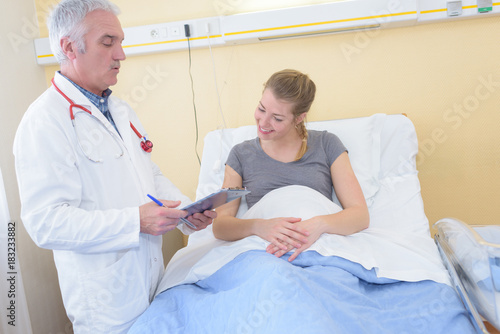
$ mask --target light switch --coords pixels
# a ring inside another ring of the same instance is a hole
[[[477,4],[478,10],[479,13],[483,13],[492,11],[492,0],[477,0]]]
[[[457,16],[462,15],[462,1],[460,0],[451,0],[447,1],[447,15],[450,16]]]

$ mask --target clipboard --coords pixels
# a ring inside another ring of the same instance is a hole
[[[216,208],[222,205],[242,197],[251,192],[245,189],[235,188],[225,188],[217,191],[181,209],[187,211],[189,217],[195,213],[201,213],[207,210],[211,210]],[[196,228],[186,219],[181,217],[179,224],[184,223],[193,228]]]

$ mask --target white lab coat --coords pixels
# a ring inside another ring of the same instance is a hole
[[[136,318],[148,307],[164,269],[161,247],[162,238],[140,233],[139,206],[149,201],[147,193],[162,199],[183,200],[181,207],[191,201],[163,176],[158,168],[150,159],[150,154],[141,149],[139,139],[129,125],[130,120],[144,136],[144,129],[130,106],[118,98],[110,97],[109,108],[121,136],[116,142],[97,122],[86,115],[78,114],[76,118],[77,128],[80,134],[80,148],[69,114],[69,103],[51,86],[30,107],[25,114],[18,129],[14,144],[15,161],[22,206],[21,217],[29,234],[38,246],[53,250],[64,304],[76,334],[85,333],[125,333]],[[112,132],[118,136],[113,127],[102,114],[82,93],[60,74],[56,72],[55,83],[73,102],[86,106]],[[82,153],[82,148],[103,162],[92,162]],[[123,156],[117,157],[123,150]]]

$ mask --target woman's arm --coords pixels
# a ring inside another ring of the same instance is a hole
[[[318,216],[323,218],[318,220],[326,222],[325,233],[329,233],[343,235],[349,235],[366,229],[369,225],[369,214],[366,202],[361,188],[352,168],[347,152],[343,152],[334,162],[331,167],[332,182],[339,201],[344,209],[336,214],[324,216]]]
[[[240,199],[228,203],[216,209],[217,217],[213,224],[213,233],[216,238],[229,241],[236,241],[252,235],[256,235],[274,244],[283,250],[288,247],[283,243],[294,245],[294,247],[301,247],[303,243],[307,242],[307,232],[299,227],[295,223],[300,222],[300,218],[287,217],[283,217],[271,219],[240,219],[235,217],[237,213],[240,203]],[[242,187],[242,178],[235,170],[226,164],[223,188],[234,187]]]
[[[339,201],[344,209],[337,213],[328,215],[316,216],[310,219],[300,222],[296,224],[309,232],[308,242],[297,248],[293,255],[289,258],[289,262],[293,260],[304,250],[308,248],[324,233],[343,235],[349,235],[366,229],[369,225],[369,214],[365,199],[358,181],[351,166],[347,152],[344,152],[335,160],[331,167],[332,182]],[[268,252],[274,254],[279,257],[293,249],[292,245],[288,245],[287,250],[270,245],[267,249]]]

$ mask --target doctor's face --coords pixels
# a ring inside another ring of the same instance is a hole
[[[112,13],[100,10],[96,10],[88,14],[85,18],[83,23],[88,30],[84,37],[85,47],[85,52],[81,54],[80,50],[74,50],[75,56],[73,61],[74,71],[72,80],[82,87],[100,96],[108,87],[116,84],[120,66],[120,61],[125,60],[125,55],[121,45],[124,38],[124,34],[117,16]]]

